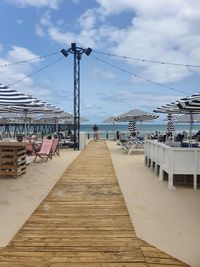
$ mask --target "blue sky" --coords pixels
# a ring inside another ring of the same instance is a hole
[[[136,108],[151,112],[154,108],[194,93],[199,92],[199,85],[200,79],[199,74],[200,68],[191,68],[158,64],[132,60],[126,60],[96,53],[101,52],[111,53],[120,56],[145,59],[156,61],[172,62],[195,65],[200,65],[200,2],[196,0],[148,0],[117,0],[4,0],[0,0],[0,66],[21,60],[25,60],[59,51],[63,48],[68,49],[73,41],[83,48],[90,47],[95,51],[88,57],[84,54],[81,61],[81,115],[89,120],[89,123],[100,123],[108,117],[114,114],[120,114]],[[71,55],[41,72],[13,85],[13,87],[57,106],[67,111],[73,111],[73,59]],[[19,64],[0,68],[0,83],[9,84],[25,77],[59,58],[62,54],[57,54],[40,60],[32,61],[25,64]],[[138,79],[132,75],[117,69],[94,58],[95,56],[119,68],[124,69],[131,73],[173,88],[172,90]],[[162,121],[163,116],[157,121]]]

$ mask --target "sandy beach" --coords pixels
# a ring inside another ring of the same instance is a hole
[[[144,155],[140,153],[131,155],[127,155],[114,141],[108,141],[107,143],[120,186],[138,237],[144,240],[175,257],[195,267],[200,266],[200,229],[199,225],[200,217],[200,191],[180,186],[176,189],[171,191],[167,189],[167,182],[161,182],[150,169],[144,166]],[[0,214],[1,218],[0,231],[0,247],[6,246],[8,243],[50,191],[72,161],[78,156],[80,152],[67,149],[62,149],[60,157],[56,156],[51,160],[46,163],[39,160],[39,163],[33,163],[27,166],[27,173],[19,179],[0,179]]]
[[[120,186],[122,191],[133,223],[138,237],[146,241],[173,256],[189,264],[194,267],[200,267],[200,228],[199,224],[200,220],[200,190],[194,190],[180,185],[174,190],[167,190],[167,181],[159,181],[158,177],[148,168],[144,164],[144,155],[138,154],[127,155],[115,142],[107,142],[107,144],[111,153],[113,163]]]
[[[46,162],[40,159],[37,159],[37,163],[32,163],[27,166],[26,174],[21,177],[17,179],[0,179],[0,215],[1,219],[0,228],[0,247],[6,246],[12,238],[18,231],[45,197],[47,196],[50,191],[59,179],[65,170],[69,165],[80,153],[80,151],[74,151],[71,149],[62,149],[60,152],[60,156],[54,155],[52,160],[49,160]]]

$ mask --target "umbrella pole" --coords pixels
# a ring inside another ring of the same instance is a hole
[[[191,111],[190,114],[190,123],[189,136],[189,143],[191,146],[192,132],[193,118],[193,115]]]
[[[28,123],[28,127],[27,132],[29,136],[30,134],[30,128],[31,122],[31,118],[29,118]]]
[[[25,139],[26,141],[27,133],[27,114],[25,110],[25,122],[24,127],[25,125],[24,129],[24,133]]]
[[[113,140],[115,140],[115,122],[113,120]]]

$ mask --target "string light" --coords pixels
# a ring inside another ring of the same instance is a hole
[[[19,64],[24,63],[25,63],[36,60],[52,56],[57,54],[61,52],[59,51],[57,52],[56,52],[49,54],[41,56],[40,56],[33,58],[25,60],[17,61],[18,62],[9,63],[2,65],[0,65],[0,68],[4,68],[5,67]]]
[[[200,68],[200,65],[184,64],[183,63],[169,62],[160,61],[144,59],[135,57],[130,57],[117,55],[109,53],[98,51],[93,50],[93,52],[100,54],[114,57],[123,58],[123,59],[139,61],[148,63],[152,63],[166,65],[171,65],[183,67],[189,67]]]
[[[129,74],[137,78],[153,84],[155,84],[162,87],[175,91],[176,91],[180,93],[186,94],[187,93],[183,91],[163,84],[143,77],[133,73],[127,70],[121,68],[111,63],[101,59],[93,56],[91,54],[91,57],[110,66],[121,71]]]
[[[38,70],[34,72],[33,72],[25,77],[9,84],[7,84],[8,87],[21,82],[26,79],[33,76],[34,75],[44,70],[45,69],[46,69],[55,64],[64,58],[62,57],[61,57],[56,60],[50,63]]]

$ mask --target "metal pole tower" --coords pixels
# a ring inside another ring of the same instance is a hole
[[[68,53],[70,53],[74,55],[74,150],[79,150],[80,146],[80,62],[82,54],[85,53],[88,57],[92,51],[92,49],[90,48],[85,49],[80,47],[78,47],[77,48],[76,43],[71,43],[71,48],[67,49],[69,50],[62,49],[61,52],[66,58],[68,55]]]
[[[74,53],[74,150],[79,150],[80,138],[80,65],[81,55],[80,51],[76,49]]]

